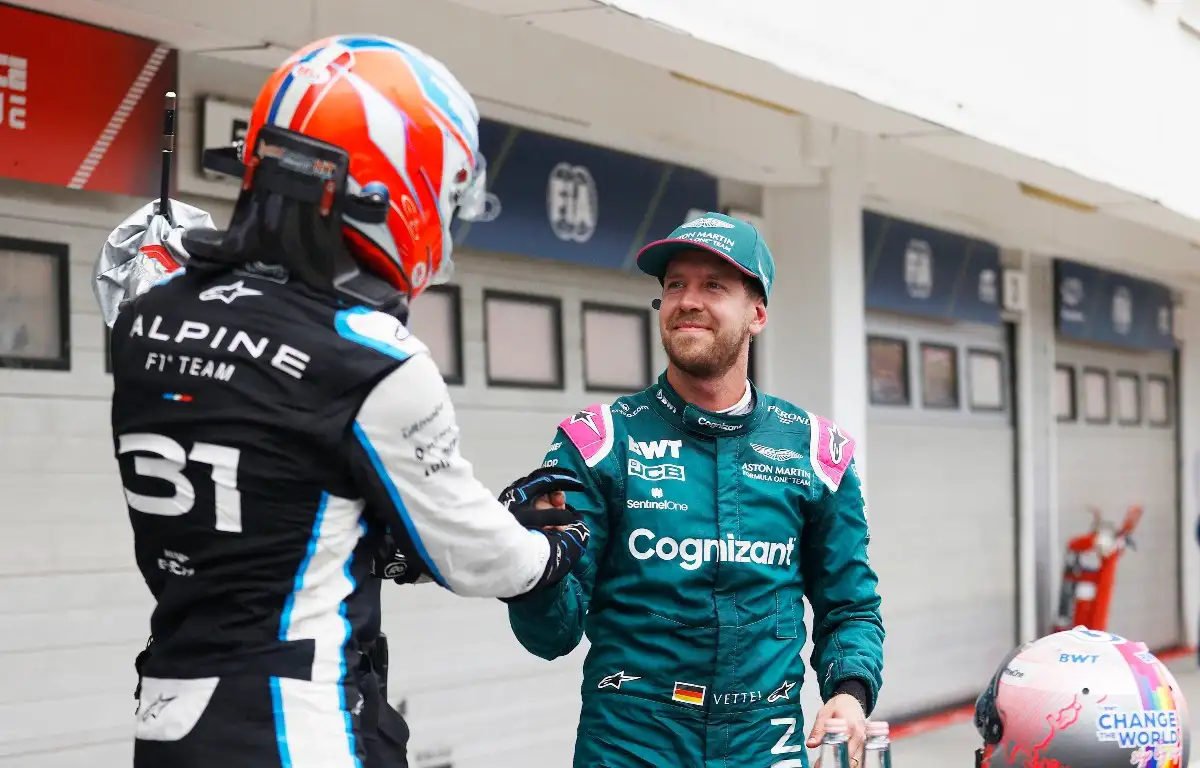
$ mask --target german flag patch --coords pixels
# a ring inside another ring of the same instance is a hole
[[[706,686],[680,682],[675,682],[672,700],[697,706],[703,706],[706,690]]]

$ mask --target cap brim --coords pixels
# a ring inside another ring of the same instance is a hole
[[[728,255],[715,248],[690,240],[674,238],[669,238],[649,243],[638,252],[636,259],[637,266],[645,273],[661,280],[664,276],[670,259],[681,252],[698,250],[712,253],[735,267],[744,274],[758,280],[758,276],[748,270]]]

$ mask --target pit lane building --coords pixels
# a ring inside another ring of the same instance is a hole
[[[0,768],[128,765],[134,657],[145,641],[149,599],[135,570],[108,426],[107,336],[91,291],[91,264],[110,229],[157,192],[162,93],[180,93],[175,195],[226,222],[237,188],[199,170],[199,151],[237,138],[262,78],[295,47],[326,34],[366,31],[402,37],[444,60],[478,98],[496,218],[456,228],[458,276],[414,306],[413,330],[432,347],[461,411],[464,451],[495,489],[539,462],[562,416],[647,385],[665,364],[650,303],[658,286],[632,268],[634,252],[699,211],[722,210],[757,223],[779,262],[767,330],[754,346],[753,376],[759,387],[834,419],[859,440],[888,638],[880,715],[894,720],[972,699],[1013,644],[1048,631],[1056,616],[1063,546],[1090,525],[1090,507],[1118,520],[1132,504],[1144,507],[1134,550],[1121,561],[1109,628],[1160,649],[1195,644],[1200,607],[1196,528],[1200,479],[1200,150],[1200,109],[1185,89],[1200,75],[1200,3],[1134,0],[860,3],[770,0],[742,3],[735,18],[714,0],[425,0],[260,0],[250,3],[117,0],[100,4],[28,0],[0,8],[0,681]],[[462,600],[435,588],[387,588],[384,625],[392,640],[391,697],[410,717],[414,766],[565,765],[573,742],[583,648],[551,665],[524,653],[510,635],[502,603]],[[806,714],[817,708],[812,684],[804,687]],[[64,51],[87,68],[63,68]]]

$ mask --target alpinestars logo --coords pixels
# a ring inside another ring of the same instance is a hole
[[[779,700],[790,700],[790,694],[796,684],[792,682],[784,681],[781,686],[771,693],[767,698],[767,703],[772,703]]]
[[[751,448],[760,454],[773,460],[783,462],[803,458],[802,454],[789,449],[779,449],[752,443]]]
[[[841,432],[837,425],[831,425],[829,432],[830,436],[829,443],[830,456],[834,464],[840,464],[842,460],[844,446],[850,441]]]
[[[570,424],[582,423],[586,424],[595,434],[599,435],[601,431],[595,421],[595,417],[593,413],[585,409],[580,411],[573,415],[570,419]]]
[[[635,681],[641,679],[639,676],[630,676],[625,674],[624,670],[618,672],[601,679],[597,687],[599,689],[608,688],[621,689],[621,683]]]
[[[243,280],[239,280],[231,284],[211,287],[199,293],[199,301],[219,300],[229,305],[239,297],[261,296],[262,292],[256,289],[246,287]]]

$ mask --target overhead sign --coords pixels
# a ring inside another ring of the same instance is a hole
[[[157,42],[12,6],[0,4],[0,177],[60,186],[143,197],[157,197],[160,178],[164,96],[169,91],[177,91],[177,51]]]
[[[1065,338],[1129,348],[1170,350],[1175,347],[1173,323],[1173,298],[1170,288],[1161,284],[1066,260],[1055,260],[1055,282],[1058,332]]]
[[[593,145],[573,141],[484,119],[480,127],[481,149],[488,162],[488,186],[497,215],[489,222],[460,222],[453,228],[454,244],[482,250],[505,252],[612,269],[633,269],[636,252],[642,245],[665,236],[686,220],[691,210],[717,211],[717,178],[699,171]]]
[[[865,301],[867,308],[939,319],[995,324],[1001,323],[1002,275],[999,247],[985,241],[864,210],[863,221],[863,255],[865,263]]]

